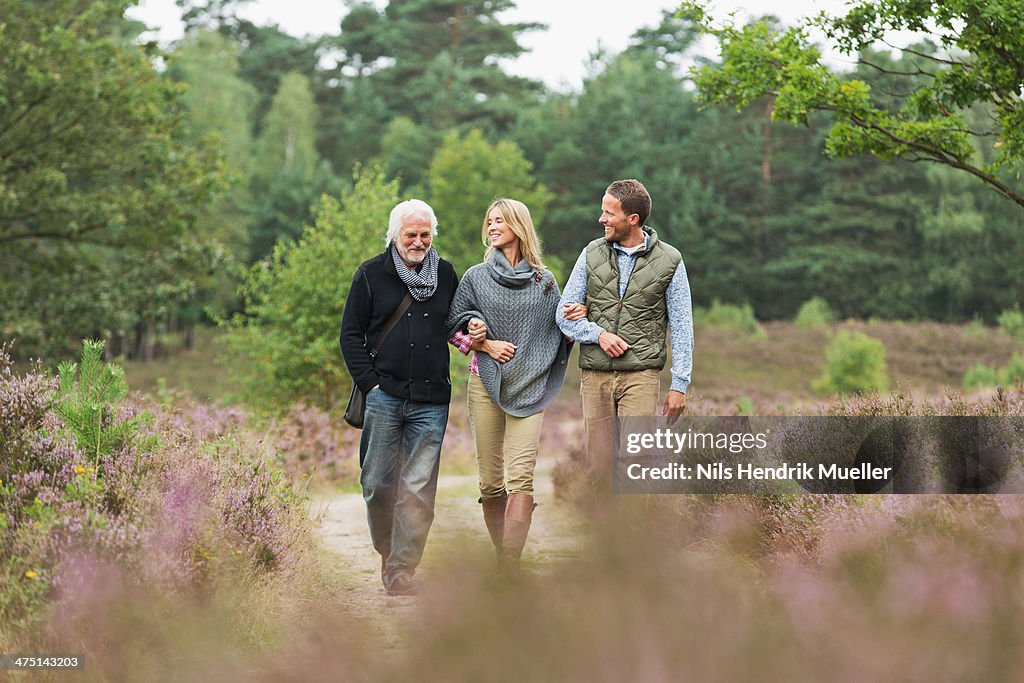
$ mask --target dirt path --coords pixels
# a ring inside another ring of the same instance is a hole
[[[355,615],[369,617],[383,609],[405,611],[415,608],[415,599],[386,597],[379,576],[380,561],[370,541],[361,493],[353,492],[314,499],[312,511],[321,515],[320,534],[328,551],[336,555],[345,601]],[[482,520],[475,475],[442,475],[439,480],[434,520],[418,576],[428,586],[432,576],[443,569],[445,562],[456,554],[479,569],[482,576],[493,566],[493,549]],[[585,525],[579,515],[566,504],[555,500],[551,476],[555,459],[539,459],[535,481],[537,509],[523,561],[524,568],[538,574],[561,561],[579,556],[584,542]],[[378,635],[387,643],[396,644],[397,632],[389,620],[368,618],[366,622],[381,625]]]

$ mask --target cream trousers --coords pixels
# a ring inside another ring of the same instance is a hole
[[[497,406],[487,393],[479,377],[472,374],[469,379],[467,400],[471,429],[475,442],[479,473],[479,486],[482,498],[495,498],[507,493],[519,493],[532,494],[535,467],[539,449],[540,434],[543,421],[543,411],[530,416],[521,418],[510,416]]]

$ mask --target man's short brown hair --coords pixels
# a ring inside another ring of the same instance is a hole
[[[632,214],[639,214],[640,226],[644,226],[651,212],[652,204],[651,197],[642,183],[635,179],[616,180],[607,187],[606,193],[619,200],[627,217]]]

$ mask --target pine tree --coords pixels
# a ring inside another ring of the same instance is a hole
[[[397,115],[405,116],[428,132],[432,150],[440,143],[442,134],[453,128],[464,132],[477,127],[489,135],[508,131],[523,108],[537,99],[540,83],[505,73],[497,59],[514,58],[525,50],[517,41],[520,33],[542,27],[535,23],[503,23],[497,16],[515,5],[511,0],[392,0],[382,12],[369,2],[353,2],[349,14],[343,19],[341,35],[327,42],[345,52],[337,68],[343,95],[321,100],[329,120],[353,130],[346,138],[335,134],[325,147],[333,160],[354,159],[366,160],[380,152],[379,142],[386,124]]]
[[[120,419],[115,411],[116,404],[126,397],[128,389],[124,379],[124,371],[118,366],[102,362],[104,342],[84,339],[81,356],[81,365],[66,360],[59,365],[59,399],[57,410],[79,446],[99,469],[102,465],[102,457],[111,455],[119,448],[129,443],[137,433],[139,425],[148,417],[145,413],[126,419]]]

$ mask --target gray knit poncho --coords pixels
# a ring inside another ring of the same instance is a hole
[[[449,336],[466,325],[471,317],[479,317],[487,323],[489,339],[512,342],[518,347],[512,359],[502,365],[483,352],[477,354],[480,378],[489,395],[502,410],[515,417],[524,417],[540,412],[556,396],[564,382],[569,346],[554,321],[560,295],[554,276],[547,269],[539,272],[523,259],[512,268],[501,251],[495,251],[489,261],[471,267],[459,283],[447,321]]]

